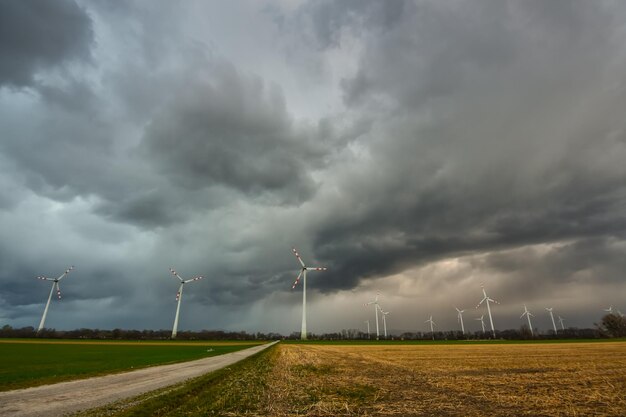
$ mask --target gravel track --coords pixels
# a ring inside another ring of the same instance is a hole
[[[274,342],[226,354],[192,361],[174,364],[157,366],[124,373],[103,376],[5,392],[0,392],[0,417],[45,416],[59,416],[105,405],[112,402],[139,395],[184,381],[228,366],[257,353],[278,342]]]

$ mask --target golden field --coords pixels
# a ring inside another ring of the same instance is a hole
[[[298,415],[317,416],[357,415],[442,416],[626,416],[626,342],[621,342],[595,343],[460,345],[341,345],[281,344],[271,356],[272,365],[255,413],[278,416]]]

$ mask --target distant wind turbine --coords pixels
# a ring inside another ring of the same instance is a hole
[[[370,321],[368,320],[363,321],[367,324],[367,334],[369,340],[370,338]]]
[[[382,308],[380,308],[380,311],[382,315],[384,331],[384,338],[387,339],[386,319],[386,317],[389,313],[382,310]]]
[[[619,310],[617,310],[617,314],[621,317],[623,318],[625,315]]]
[[[558,316],[558,319],[560,323],[560,325],[562,329],[563,332],[565,330],[563,322],[564,322],[564,319],[560,316]]]
[[[299,281],[302,276],[303,278],[303,300],[302,315],[301,336],[301,340],[307,340],[306,310],[306,283],[307,271],[325,271],[328,269],[324,267],[307,267],[294,247],[291,249],[301,265],[301,269],[299,274],[297,278],[292,286],[292,291]]]
[[[557,330],[555,322],[553,315],[553,308],[544,308],[549,312],[553,326],[553,328],[555,335],[557,334]]]
[[[495,339],[496,335],[491,313],[490,306],[490,302],[494,303],[499,304],[499,302],[488,297],[486,293],[485,289],[483,285],[481,285],[484,297],[476,307],[477,308],[484,302],[486,302],[487,309],[491,327],[494,339]]]
[[[483,335],[485,332],[484,315],[479,316],[481,317],[475,319],[475,320],[479,320],[481,323],[482,331]]]
[[[379,328],[378,313],[379,307],[380,309],[378,302],[379,293],[378,292],[374,300],[364,304],[365,305],[363,306],[374,305],[375,314],[376,320],[376,340],[379,340]]]
[[[56,290],[58,299],[61,299],[61,294],[59,285],[59,281],[71,272],[75,268],[72,266],[66,270],[62,275],[55,279],[49,278],[42,276],[36,277],[41,280],[50,281],[52,282],[52,286],[50,292],[39,326],[37,332],[40,332],[44,327],[52,295],[56,287]]]
[[[613,306],[612,305],[608,307],[610,308],[608,308],[603,310],[605,311],[609,313],[609,314],[613,314]]]
[[[532,326],[530,317],[532,316],[534,317],[528,310],[526,304],[524,304],[524,311],[520,317],[521,318],[523,318],[525,316],[527,317],[529,329],[530,329],[531,335],[532,336],[534,337],[533,327]]]
[[[426,323],[430,323],[430,327],[431,331],[432,340],[435,340],[434,335],[434,326],[437,324],[433,321],[432,316],[431,314],[429,318],[429,319],[424,322]]]
[[[466,310],[461,310],[456,307],[455,308],[458,314],[458,321],[459,321],[461,325],[462,332],[463,336],[465,333],[463,319],[462,313]]]
[[[197,276],[187,280],[183,280],[176,271],[172,268],[170,268],[170,271],[173,276],[179,279],[180,285],[176,296],[177,306],[173,328],[171,336],[172,339],[176,338],[179,319],[179,315],[184,285],[190,282],[200,280],[204,277],[200,276]]]

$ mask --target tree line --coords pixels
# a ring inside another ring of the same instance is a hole
[[[9,325],[4,325],[0,330],[0,338],[36,338],[69,339],[122,340],[169,340],[171,335],[171,330],[129,330],[116,328],[111,330],[93,329],[84,328],[66,331],[46,328],[38,332],[32,326],[20,328],[14,328]],[[549,339],[586,339],[620,337],[626,337],[626,318],[616,314],[606,314],[599,323],[595,324],[596,328],[576,328],[572,327],[562,330],[558,330],[556,334],[552,330],[542,333],[535,332],[535,336],[531,335],[530,329],[525,325],[517,329],[512,329],[496,331],[496,338],[508,340]],[[300,339],[300,332],[294,332],[286,336],[279,333],[248,333],[244,331],[203,330],[199,331],[179,331],[176,338],[180,340],[257,340]],[[390,336],[386,339],[403,340],[432,340],[433,336],[435,340],[476,340],[492,338],[490,332],[484,333],[480,331],[463,334],[461,331],[435,331],[434,335],[429,332],[405,332],[399,335]],[[375,340],[376,334],[368,334],[358,329],[344,329],[339,332],[335,332],[319,334],[309,334],[308,338],[314,340]]]

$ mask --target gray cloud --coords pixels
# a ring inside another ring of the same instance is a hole
[[[298,328],[300,293],[288,291],[299,268],[289,249],[295,245],[308,263],[330,267],[309,280],[313,328],[325,331],[362,322],[360,309],[349,310],[348,303],[360,304],[380,289],[400,328],[417,329],[428,312],[450,314],[449,326],[455,326],[454,311],[443,304],[475,305],[482,280],[501,302],[499,324],[517,327],[520,303],[558,301],[559,307],[582,325],[590,325],[583,317],[624,289],[622,253],[626,244],[626,164],[623,20],[626,8],[616,3],[554,2],[370,2],[310,2],[287,8],[243,3],[232,9],[201,2],[179,7],[85,3],[83,13],[95,22],[93,38],[83,35],[82,47],[27,67],[30,80],[45,75],[35,89],[1,89],[0,120],[5,134],[0,140],[0,227],[7,232],[0,241],[2,297],[0,315],[17,324],[36,322],[46,291],[32,278],[77,264],[76,276],[67,282],[67,297],[57,305],[56,326],[169,327],[176,284],[166,272],[171,265],[187,275],[206,275],[185,298],[185,327],[221,327],[289,331]],[[52,72],[70,61],[86,57],[88,51],[94,63],[83,71]],[[586,299],[590,285],[597,285],[597,300]],[[234,27],[245,27],[250,36],[238,37]],[[291,103],[308,101],[317,113]]]
[[[0,8],[0,84],[21,87],[33,85],[34,77],[39,71],[56,67],[73,60],[84,60],[89,58],[90,45],[93,40],[91,20],[85,11],[73,1],[61,1],[49,2],[33,0],[25,1],[3,1]]]
[[[310,198],[315,189],[315,185],[309,174],[310,167],[319,167],[326,151],[317,137],[306,131],[298,131],[287,113],[283,96],[277,87],[267,86],[259,79],[240,74],[232,65],[218,62],[207,70],[187,78],[181,93],[176,95],[152,121],[143,139],[142,148],[148,158],[153,159],[158,171],[165,174],[180,186],[193,189],[222,185],[247,193],[257,194],[266,191],[283,193],[281,201],[300,201]]]

